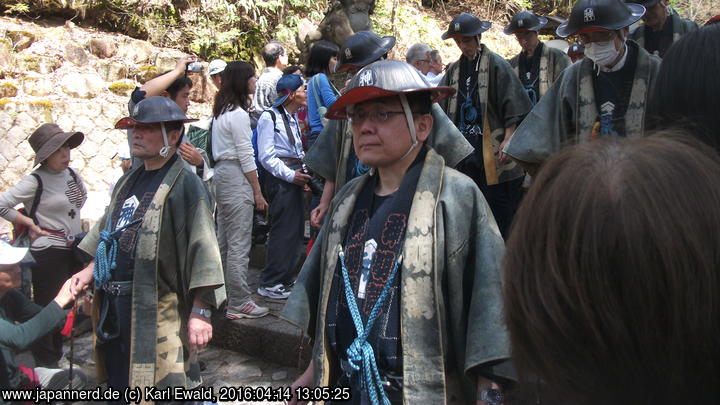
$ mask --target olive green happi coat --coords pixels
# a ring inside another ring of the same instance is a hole
[[[166,174],[145,214],[137,235],[132,292],[131,360],[129,382],[131,387],[144,387],[148,386],[167,387],[177,386],[192,388],[200,383],[200,373],[195,359],[190,360],[187,338],[187,322],[193,303],[192,289],[211,287],[211,291],[202,297],[205,303],[216,308],[225,300],[224,280],[220,256],[216,238],[209,196],[201,180],[196,176],[183,168],[183,159],[177,158]],[[105,225],[111,209],[116,206],[119,190],[139,172],[136,168],[120,179],[114,190],[111,202],[105,214],[82,241],[80,248],[94,257],[100,239],[99,232]],[[102,345],[95,346],[99,382],[106,380]],[[96,291],[93,314],[95,328],[104,291]]]
[[[566,69],[546,94],[538,103],[517,129],[506,147],[506,153],[518,160],[535,164],[542,163],[566,145],[590,141],[598,116],[598,109],[595,100],[592,75],[594,74],[593,63],[589,58],[584,58]],[[637,64],[629,101],[625,117],[625,134],[629,137],[643,136],[644,131],[645,110],[649,94],[660,66],[660,59],[639,48],[637,56]],[[627,46],[638,46],[629,40]]]
[[[681,37],[689,32],[698,28],[696,23],[687,19],[681,18],[674,9],[672,13],[667,17],[672,19],[673,29],[673,43],[677,42]],[[643,24],[636,28],[629,34],[628,38],[638,43],[641,48],[645,49],[645,33],[649,28]]]
[[[539,68],[539,96],[540,98],[546,94],[550,87],[557,79],[563,70],[571,64],[570,58],[563,52],[544,44],[541,52]],[[519,55],[515,55],[509,62],[516,74],[519,74]]]
[[[480,373],[491,378],[507,376],[497,363],[509,357],[509,343],[502,317],[501,280],[501,260],[504,250],[503,241],[488,205],[472,180],[445,165],[444,158],[431,149],[427,153],[413,199],[408,221],[402,254],[404,259],[400,271],[400,314],[403,378],[403,395],[405,404],[474,404],[476,376]],[[358,196],[372,174],[368,173],[351,181],[336,195],[326,221],[310,254],[303,267],[282,314],[284,318],[297,325],[313,338],[314,385],[323,386],[335,384],[339,375],[338,359],[329,349],[326,325],[326,315],[333,276],[336,270],[339,249],[345,238]]]
[[[481,53],[480,65],[478,73],[478,89],[480,104],[480,111],[483,121],[483,137],[491,137],[478,143],[477,148],[490,149],[481,151],[483,156],[494,156],[495,180],[488,178],[488,184],[496,184],[516,179],[525,175],[523,169],[514,160],[502,164],[499,160],[499,148],[505,137],[505,129],[517,124],[532,108],[532,104],[521,82],[506,60],[491,51],[486,45],[482,44],[480,49]],[[449,66],[444,77],[439,86],[447,86],[459,89],[459,60]],[[457,92],[439,104],[450,119],[454,120],[457,115],[458,105]],[[486,162],[486,176],[489,176],[488,163]]]
[[[325,179],[335,183],[336,194],[347,181],[346,177],[347,167],[350,151],[353,146],[352,141],[352,134],[348,121],[340,120],[330,120],[318,137],[311,149],[306,153],[304,161],[311,170]],[[448,157],[447,162],[449,166],[454,167],[463,159],[472,153],[473,148],[459,132],[455,126],[447,117],[437,104],[433,104],[431,112],[434,122],[434,130],[426,144]]]

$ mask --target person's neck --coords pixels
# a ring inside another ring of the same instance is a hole
[[[390,165],[376,168],[378,173],[379,179],[375,193],[380,196],[386,196],[398,190],[406,172],[417,156],[420,151],[421,144],[418,144],[409,154],[402,159]]]
[[[295,113],[300,107],[300,105],[293,102],[292,102],[288,104],[283,106],[283,107],[287,113],[291,115]]]
[[[539,41],[535,43],[535,45],[530,49],[526,50],[526,53],[527,57],[531,58],[534,54],[538,47],[540,43]]]
[[[170,152],[167,157],[158,156],[153,158],[143,160],[145,170],[148,171],[157,170],[163,167],[167,162],[171,160],[175,153],[175,149],[171,148]]]
[[[601,70],[606,71],[613,72],[621,69],[624,65],[626,58],[627,49],[627,45],[623,44],[622,48],[618,56],[614,62],[610,65],[606,67],[601,67]]]

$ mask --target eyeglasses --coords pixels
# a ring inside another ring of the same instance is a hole
[[[371,122],[379,124],[385,122],[392,116],[396,115],[405,114],[403,111],[376,111],[372,112],[360,111],[354,111],[347,114],[349,121],[354,125],[359,125],[363,123],[366,119],[370,119]]]
[[[596,42],[606,42],[611,40],[616,36],[615,32],[609,31],[592,31],[594,32],[582,33],[577,36],[583,44],[586,44]]]

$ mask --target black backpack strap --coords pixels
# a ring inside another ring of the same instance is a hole
[[[43,183],[41,177],[36,173],[31,173],[32,176],[36,178],[38,184],[34,198],[32,207],[29,213],[29,216],[33,221],[38,226],[38,221],[35,216],[37,210],[40,202],[43,189]]]

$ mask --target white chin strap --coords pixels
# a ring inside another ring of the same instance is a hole
[[[161,133],[162,131],[164,145],[159,152],[159,154],[162,158],[166,158],[168,155],[170,151],[170,147],[168,143],[168,139],[166,129],[164,123],[165,122],[161,122]]]
[[[413,115],[408,102],[405,94],[400,94],[399,96],[406,119],[409,131],[411,136],[412,144],[407,151],[399,160],[402,160],[412,152],[418,144],[416,132],[414,126],[414,122]]]

